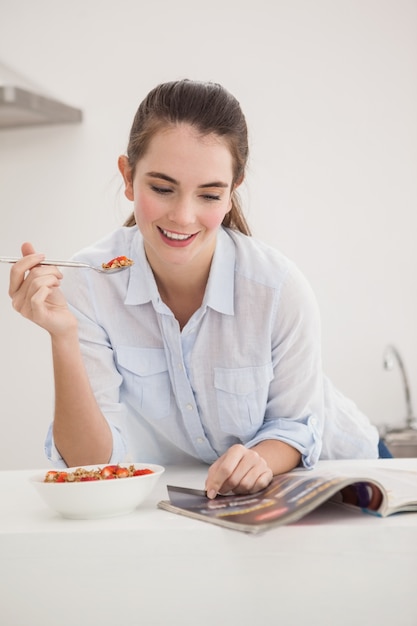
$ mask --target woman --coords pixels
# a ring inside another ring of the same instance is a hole
[[[248,154],[247,126],[238,101],[220,85],[183,80],[159,85],[148,94],[135,115],[126,155],[119,157],[119,168],[124,181],[126,197],[133,203],[133,214],[124,226],[75,257],[96,266],[118,256],[128,256],[134,263],[127,271],[107,276],[86,270],[68,270],[64,278],[58,268],[38,265],[45,256],[37,254],[29,242],[22,245],[23,258],[11,270],[10,293],[16,310],[48,331],[52,342],[56,404],[53,424],[45,445],[51,461],[71,466],[135,460],[168,464],[197,458],[210,465],[205,486],[210,498],[221,492],[252,493],[268,485],[274,475],[299,466],[312,467],[319,458],[374,458],[378,456],[378,433],[366,417],[333,387],[322,373],[319,312],[311,289],[296,267],[279,252],[253,239],[239,206],[237,191],[244,178]]]

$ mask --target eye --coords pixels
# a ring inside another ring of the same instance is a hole
[[[204,199],[208,201],[219,201],[221,200],[220,196],[212,194],[205,194],[201,197]]]
[[[167,194],[172,193],[172,189],[164,187],[153,185],[151,185],[151,189],[156,193],[163,195]]]

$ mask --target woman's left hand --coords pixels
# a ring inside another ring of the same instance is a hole
[[[238,494],[254,493],[268,486],[273,477],[273,473],[265,460],[256,450],[247,448],[240,444],[235,444],[225,453],[211,465],[206,481],[206,489],[208,498],[214,498],[218,493],[225,494],[231,491]]]

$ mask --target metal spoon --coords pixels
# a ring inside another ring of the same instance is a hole
[[[73,261],[57,260],[50,260],[44,259],[38,265],[50,265],[63,267],[67,267],[84,268],[91,269],[98,272],[108,274],[116,273],[128,269],[132,265],[126,265],[124,266],[106,269],[105,268],[85,263]],[[0,263],[15,263],[23,257],[0,257]]]

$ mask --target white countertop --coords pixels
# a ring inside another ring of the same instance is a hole
[[[0,471],[0,625],[8,626],[46,626],[57,623],[61,626],[166,626],[185,625],[206,626],[279,624],[283,626],[317,625],[328,626],[378,625],[417,626],[417,513],[401,514],[384,519],[327,505],[295,524],[276,528],[254,536],[172,514],[157,508],[157,501],[167,499],[166,484],[203,488],[207,466],[198,465],[186,468],[167,468],[153,493],[143,505],[130,515],[98,520],[65,520],[47,508],[29,481],[29,477],[40,470]],[[383,466],[417,469],[417,459],[386,459],[377,461],[343,462],[320,462],[319,467]]]

